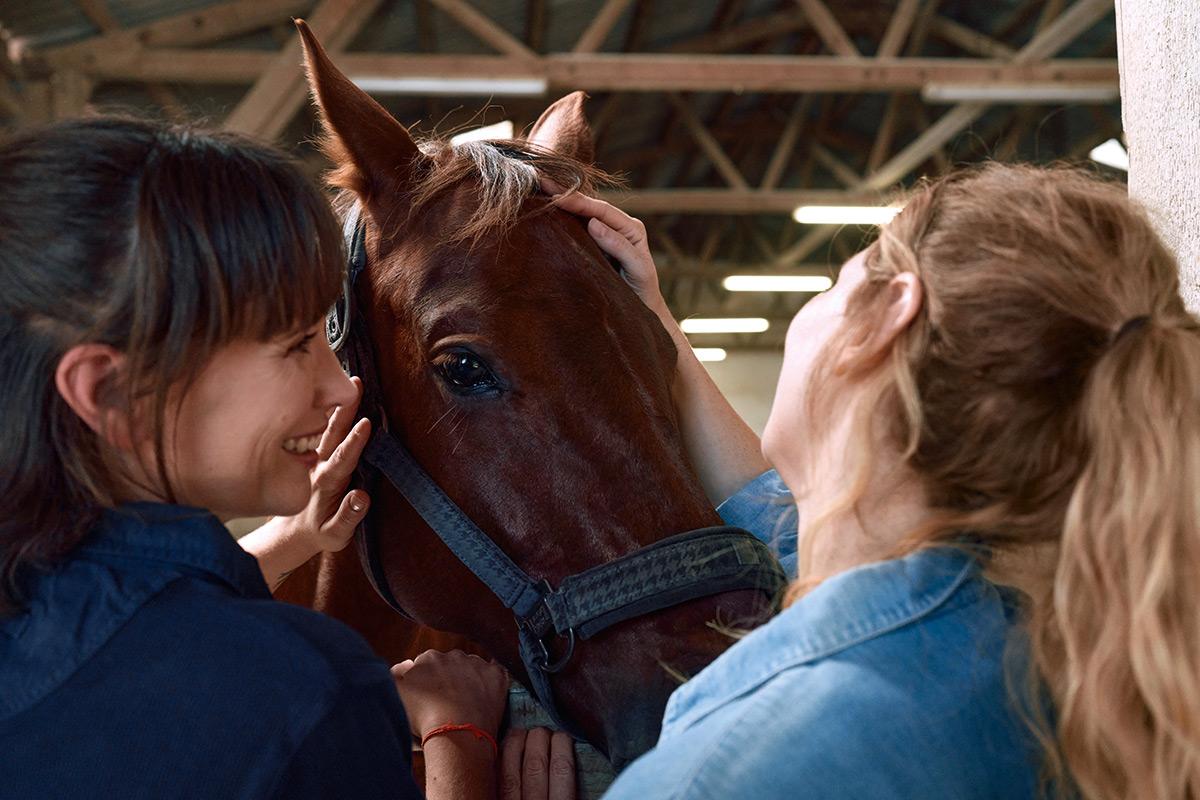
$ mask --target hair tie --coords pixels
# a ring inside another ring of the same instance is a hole
[[[1114,344],[1127,334],[1143,327],[1151,321],[1151,317],[1147,315],[1143,315],[1131,318],[1124,323],[1122,325],[1111,338],[1110,344]]]

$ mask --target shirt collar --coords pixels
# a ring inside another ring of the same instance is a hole
[[[145,562],[215,576],[244,596],[269,596],[257,561],[240,547],[228,530],[213,514],[201,508],[146,502],[134,502],[105,510],[78,551],[79,555],[89,559],[107,561],[113,560]]]
[[[689,724],[731,699],[752,690],[784,669],[826,658],[850,647],[900,628],[936,612],[958,593],[969,592],[963,603],[987,590],[978,560],[965,550],[947,546],[922,550],[905,557],[861,566],[827,579],[768,623],[755,630],[671,696],[664,716],[664,727]]]

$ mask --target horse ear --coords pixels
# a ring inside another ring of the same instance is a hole
[[[424,157],[406,128],[392,117],[388,111],[352,82],[334,65],[309,27],[303,20],[295,20],[305,54],[307,79],[320,115],[324,132],[322,147],[328,157],[337,165],[330,182],[356,192],[365,200],[372,195],[372,188],[385,184],[382,188],[394,191],[406,182],[419,159]]]
[[[555,102],[541,115],[528,134],[527,141],[568,156],[586,164],[593,163],[594,151],[591,130],[583,110],[583,105],[588,95],[581,91],[576,91]]]

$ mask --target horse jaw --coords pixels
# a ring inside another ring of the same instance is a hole
[[[527,136],[527,141],[590,165],[595,158],[591,129],[582,108],[587,97],[583,91],[576,91],[560,99],[547,108],[535,123]]]
[[[352,82],[334,65],[309,27],[303,20],[295,20],[305,54],[307,80],[320,116],[323,131],[322,148],[337,168],[328,176],[330,185],[352,190],[365,202],[386,197],[404,188],[424,158],[408,130],[377,102]]]

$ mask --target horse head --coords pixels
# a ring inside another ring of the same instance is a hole
[[[387,424],[448,495],[524,571],[555,586],[565,577],[611,561],[673,534],[721,524],[685,455],[671,397],[677,354],[671,338],[590,238],[582,220],[559,210],[538,188],[542,175],[575,190],[589,191],[601,174],[590,164],[592,146],[579,92],[551,105],[524,140],[464,143],[416,142],[404,126],[336,69],[309,30],[300,22],[311,82],[322,119],[325,149],[336,165],[329,180],[363,211],[368,268],[356,287],[356,303],[370,330]],[[654,745],[666,699],[683,677],[701,669],[732,642],[719,626],[760,622],[767,605],[761,593],[747,589],[696,599],[619,624],[578,643],[572,659],[552,681],[563,714],[618,765]],[[528,686],[513,615],[440,541],[400,495],[380,482],[368,520],[378,531],[378,555],[390,591],[417,621],[476,640]]]

